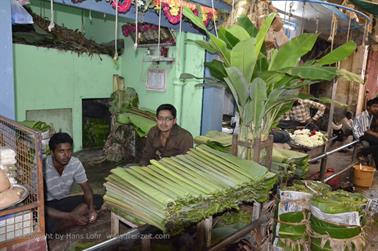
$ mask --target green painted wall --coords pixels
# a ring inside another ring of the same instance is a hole
[[[135,49],[132,40],[124,37],[121,33],[122,19],[119,25],[119,38],[125,38],[125,50],[123,55],[119,57],[117,68],[109,56],[101,55],[102,60],[96,55],[90,57],[84,54],[78,55],[74,53],[17,44],[14,45],[14,56],[17,120],[25,120],[27,110],[71,108],[73,116],[72,121],[73,136],[75,143],[75,150],[81,149],[82,136],[81,99],[86,98],[104,98],[109,97],[112,91],[112,74],[119,74],[124,77],[127,86],[135,88],[139,96],[141,106],[154,110],[159,105],[163,103],[173,103],[178,109],[178,118],[179,124],[188,130],[195,136],[200,134],[202,102],[202,88],[195,87],[195,83],[183,83],[177,80],[182,71],[202,77],[204,70],[204,51],[193,44],[187,43],[185,39],[201,39],[202,36],[184,33],[182,39],[178,36],[178,46],[169,48],[169,56],[175,58],[175,62],[155,64],[145,61],[145,48]],[[114,39],[114,17],[104,15],[100,13],[91,13],[92,19],[88,18],[89,12],[69,7],[55,5],[55,21],[67,27],[84,31],[86,36],[98,42],[107,42]],[[167,88],[165,92],[146,91],[147,74],[149,67],[156,67],[166,70],[167,82]],[[49,18],[49,5],[38,0],[33,2],[32,10]]]
[[[83,54],[79,56],[75,53],[60,51],[53,49],[40,48],[26,45],[14,44],[14,59],[16,98],[16,116],[17,120],[24,120],[26,117],[26,110],[32,110],[70,108],[72,109],[72,124],[73,136],[75,144],[75,150],[80,149],[82,140],[82,99],[89,98],[109,98],[112,91],[112,74],[119,74],[119,71],[115,69],[110,57],[102,55],[102,60],[97,56],[88,56]],[[59,129],[59,124],[54,126]]]

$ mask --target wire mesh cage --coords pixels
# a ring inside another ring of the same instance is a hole
[[[4,117],[0,116],[0,149],[3,152],[7,151],[15,154],[14,161],[8,162],[6,166],[4,161],[6,157],[2,156],[0,159],[0,168],[7,171],[8,177],[13,187],[22,187],[26,190],[25,199],[16,204],[0,211],[0,248],[5,247],[31,239],[37,238],[45,235],[44,218],[43,181],[42,167],[41,136],[39,133],[32,130]]]

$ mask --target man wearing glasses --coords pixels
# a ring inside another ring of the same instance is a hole
[[[156,120],[157,124],[148,132],[145,145],[140,163],[142,165],[148,165],[150,159],[154,159],[158,160],[164,157],[168,157],[175,156],[181,154],[185,154],[189,149],[193,147],[193,138],[191,134],[187,131],[176,124],[176,110],[174,106],[170,104],[162,104],[157,108],[156,115]]]

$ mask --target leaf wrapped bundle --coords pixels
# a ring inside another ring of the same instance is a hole
[[[246,201],[257,201],[262,202],[268,199],[270,192],[277,180],[276,175],[270,172],[264,167],[254,162],[243,160],[231,155],[214,150],[205,145],[201,145],[185,154],[159,160],[151,160],[151,165],[144,167],[136,166],[128,168],[119,167],[112,170],[105,184],[107,191],[104,197],[106,203],[113,208],[172,234],[181,232],[186,226],[210,216],[224,211],[228,209],[237,209],[240,203]]]
[[[357,250],[363,250],[365,246],[365,242],[362,225],[364,214],[363,210],[367,203],[366,199],[363,195],[355,193],[350,193],[343,191],[335,191],[322,195],[314,196],[311,202],[311,226],[312,230],[311,243],[312,250],[317,250],[321,251],[326,250]]]
[[[156,123],[155,119],[152,119],[129,111],[129,112],[122,113],[117,116],[117,122],[121,124],[131,124],[135,127],[136,131],[140,137],[141,137],[145,136],[152,127],[156,125]]]
[[[280,148],[276,147],[273,147],[273,151],[272,158],[275,166],[279,166],[282,168],[277,168],[287,176],[289,177],[293,176],[293,174],[297,177],[302,178],[307,176],[309,171],[309,165],[308,163],[309,155],[304,153],[294,151]],[[279,163],[283,163],[289,165],[287,166],[278,164]],[[285,171],[287,171],[286,175]]]
[[[292,186],[282,187],[280,194],[280,201],[278,207],[278,223],[276,227],[276,232],[277,240],[275,245],[285,250],[307,250],[309,238],[308,234],[309,224],[308,222],[310,217],[309,211],[310,205],[310,199],[316,194],[326,193],[331,191],[331,187],[321,182],[308,180],[303,180],[299,181],[295,181]]]
[[[215,131],[208,131],[206,135],[203,135],[195,137],[194,140],[196,144],[205,144],[210,147],[216,150],[224,152],[231,152],[232,139],[232,135],[223,132]]]

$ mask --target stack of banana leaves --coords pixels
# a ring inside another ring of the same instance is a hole
[[[105,202],[114,210],[125,216],[129,216],[140,221],[153,225],[166,232],[173,234],[179,233],[186,227],[191,224],[228,209],[237,209],[240,202],[265,201],[269,198],[270,192],[277,180],[276,175],[257,163],[240,159],[232,155],[215,150],[205,145],[201,145],[185,154],[158,160],[151,160],[148,166],[137,166],[126,168],[119,167],[112,170],[105,183],[106,191],[104,198]]]
[[[365,216],[364,209],[367,205],[367,201],[362,194],[354,193],[350,193],[343,191],[336,191],[325,194],[313,197],[311,204],[311,227],[312,231],[311,242],[311,250],[318,251],[327,251],[338,250],[342,251],[351,250],[357,251],[361,250],[365,250],[366,242],[363,231],[363,226],[365,222]]]
[[[304,153],[299,152],[280,148],[273,146],[272,161],[273,159],[271,171],[278,174],[280,178],[284,180],[294,176],[298,178],[304,178],[308,175],[309,169],[309,162],[308,164],[309,155]]]
[[[291,186],[280,188],[280,200],[277,209],[277,214],[276,237],[273,245],[279,250],[297,251],[308,250],[310,243],[310,238],[308,234],[310,214],[310,201],[313,196],[317,194],[325,194],[331,191],[331,187],[330,186],[318,181],[303,180],[301,181],[297,181]]]
[[[195,137],[194,140],[196,144],[205,144],[214,149],[224,152],[231,152],[232,138],[232,136],[233,135],[218,131],[208,131],[206,135],[203,136],[203,135]]]
[[[135,108],[128,108],[127,111],[122,113],[118,114],[117,118],[117,122],[121,124],[131,124],[135,127],[136,131],[140,137],[141,137],[145,136],[152,127],[156,125],[155,115],[152,112]]]

